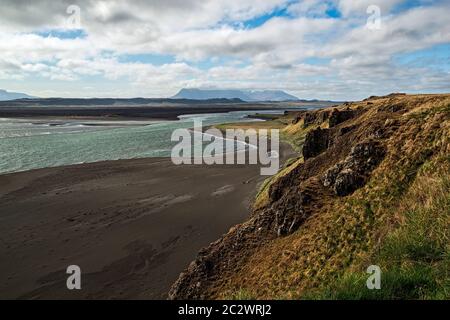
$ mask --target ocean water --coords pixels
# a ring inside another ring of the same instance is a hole
[[[177,142],[171,142],[171,135],[174,130],[180,128],[193,128],[194,119],[201,119],[204,126],[225,123],[256,120],[245,118],[248,115],[256,112],[246,112],[237,112],[183,116],[177,121],[161,121],[157,122],[135,121],[109,121],[53,120],[0,119],[0,173],[18,172],[33,169],[102,161],[151,157],[166,157],[170,156],[172,148]],[[259,112],[268,113],[267,109]],[[282,112],[278,110],[279,111],[270,111],[276,113]]]

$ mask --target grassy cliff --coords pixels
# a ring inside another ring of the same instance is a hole
[[[225,236],[201,251],[198,257],[180,277],[171,289],[170,298],[281,299],[450,299],[450,95],[396,95],[373,97],[360,102],[346,104],[335,108],[293,114],[277,122],[283,137],[303,152],[303,157],[292,161],[278,174],[264,184],[255,200],[253,213],[248,221],[231,229]],[[368,290],[366,268],[371,265],[378,265],[382,271],[381,290]]]

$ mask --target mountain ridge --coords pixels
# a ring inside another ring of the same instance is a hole
[[[14,92],[10,92],[6,90],[2,89],[0,89],[0,101],[8,101],[20,99],[30,99],[37,98],[24,93]]]

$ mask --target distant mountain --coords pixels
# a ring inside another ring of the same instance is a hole
[[[29,99],[36,98],[23,93],[9,92],[5,90],[0,89],[0,101],[7,101],[19,99]]]
[[[300,99],[283,91],[279,90],[264,90],[262,91],[248,91],[248,94],[252,100],[257,101],[296,101]]]
[[[179,93],[175,95],[172,99],[192,99],[197,100],[220,99],[239,99],[247,102],[262,101],[296,101],[300,99],[283,91],[277,90],[240,90],[234,89],[230,90],[220,89],[182,89]]]

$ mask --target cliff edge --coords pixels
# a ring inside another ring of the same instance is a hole
[[[385,97],[372,97],[360,102],[350,103],[322,110],[298,112],[290,115],[290,122],[282,130],[282,135],[302,151],[303,157],[290,161],[279,174],[266,181],[255,200],[253,212],[248,221],[233,228],[224,236],[203,250],[172,287],[169,295],[171,299],[404,299],[449,298],[450,292],[450,120],[450,94],[434,95],[415,95],[393,94]],[[382,290],[366,290],[367,266],[378,265],[382,271]]]

